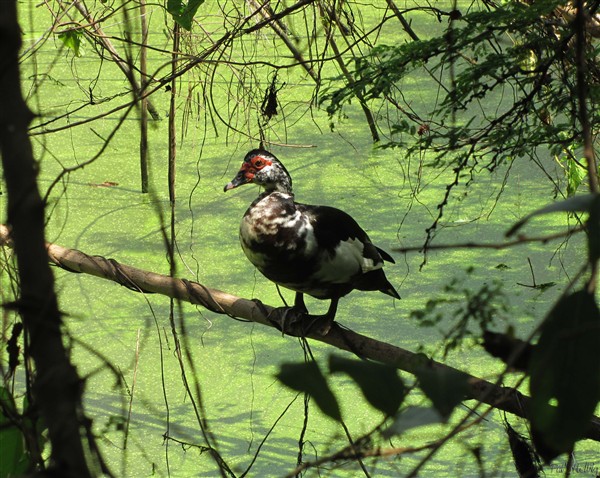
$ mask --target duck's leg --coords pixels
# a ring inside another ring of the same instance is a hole
[[[294,304],[294,308],[295,308],[301,311],[306,314],[308,313],[304,300],[304,294],[300,292],[296,292]]]
[[[281,323],[281,329],[285,334],[286,326],[293,328],[298,324],[302,324],[307,316],[310,317],[304,301],[304,294],[300,292],[296,292],[293,307],[283,307],[279,309],[282,310]]]
[[[306,317],[312,319],[308,326],[306,330],[308,332],[314,332],[318,333],[323,336],[327,334],[330,330],[333,324],[337,310],[339,299],[338,297],[333,297],[331,301],[328,311],[323,315],[312,315],[306,314]]]
[[[300,292],[296,292],[294,306],[285,311],[282,316],[282,330],[285,330],[286,325],[291,328],[300,325],[303,331],[303,335],[313,332],[317,333],[321,335],[326,335],[329,331],[334,321],[337,309],[339,298],[332,298],[327,312],[323,315],[310,315],[304,301],[304,294]]]

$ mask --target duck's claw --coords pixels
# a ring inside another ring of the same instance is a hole
[[[256,305],[264,317],[276,328],[284,334],[299,335],[294,332],[301,330],[301,326],[307,313],[305,308],[295,306],[291,307],[286,307],[288,306],[267,309],[267,307],[258,298],[251,299]]]
[[[305,336],[311,333],[318,334],[322,336],[327,335],[331,328],[333,323],[333,319],[329,313],[324,315],[313,315],[309,314],[303,302],[298,302],[292,307],[285,306],[267,310],[264,304],[258,299],[251,299],[257,306],[270,323],[284,334],[296,336]]]
[[[305,327],[305,333],[315,333],[324,336],[328,334],[332,326],[334,321],[327,315],[310,315],[306,314],[306,319],[310,319],[310,321]]]

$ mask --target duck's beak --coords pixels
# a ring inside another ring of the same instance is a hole
[[[250,182],[252,178],[248,176],[246,168],[242,168],[237,174],[229,183],[224,186],[224,192],[226,192],[237,187]]]

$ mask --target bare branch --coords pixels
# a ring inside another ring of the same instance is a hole
[[[494,249],[498,250],[534,242],[546,243],[553,240],[567,238],[576,233],[585,230],[582,226],[565,231],[544,236],[534,237],[519,236],[517,239],[500,243],[483,243],[471,242],[451,244],[431,244],[425,245],[396,248],[392,249],[397,252],[405,253],[410,252],[422,252],[426,247],[427,251],[434,250],[457,249]]]

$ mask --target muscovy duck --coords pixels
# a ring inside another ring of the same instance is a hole
[[[383,261],[394,263],[393,257],[373,244],[366,233],[349,214],[333,207],[308,205],[295,202],[292,190],[292,179],[283,164],[271,153],[262,149],[256,149],[247,153],[239,172],[224,188],[225,192],[245,184],[254,183],[265,188],[252,203],[243,217],[240,228],[240,239],[242,248],[249,260],[262,274],[275,283],[296,292],[294,307],[302,316],[325,322],[319,329],[325,335],[333,324],[339,299],[355,289],[366,291],[378,290],[399,300],[400,296],[386,277],[383,268]],[[330,307],[325,315],[309,315],[304,302],[303,293],[319,299],[331,299]]]

